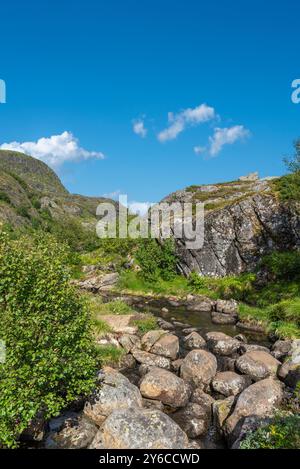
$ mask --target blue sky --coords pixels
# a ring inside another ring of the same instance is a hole
[[[258,169],[262,177],[284,173],[282,156],[292,153],[292,141],[300,135],[300,106],[291,102],[291,82],[300,76],[300,52],[299,29],[300,5],[296,0],[270,1],[131,0],[15,1],[1,3],[0,42],[1,46],[0,79],[5,80],[7,88],[7,104],[0,104],[0,144],[15,142],[32,142],[33,152],[37,150],[36,143],[39,139],[64,134],[59,140],[41,141],[38,145],[39,157],[53,164],[69,191],[91,195],[109,194],[120,191],[135,201],[157,201],[169,193],[189,185],[229,180]],[[175,138],[159,142],[158,134],[175,123],[184,128]],[[212,155],[215,129],[222,129],[219,141],[228,143],[217,147],[217,153]],[[142,137],[143,127],[138,127],[139,135],[133,132],[133,125],[141,120],[148,134]],[[202,103],[213,109],[213,116],[203,120],[206,108],[198,109]],[[60,145],[70,145],[70,158],[63,156]],[[78,141],[76,145],[70,135],[63,132],[70,132]],[[55,155],[42,154],[45,148]],[[228,142],[228,128],[233,130]],[[194,147],[202,148],[197,155]]]

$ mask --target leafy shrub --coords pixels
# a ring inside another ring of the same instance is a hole
[[[133,324],[138,327],[140,333],[144,334],[148,332],[149,331],[157,329],[157,321],[155,317],[153,316],[148,316],[143,319],[140,319],[133,321]]]
[[[69,282],[69,275],[65,268],[65,264],[68,253],[64,245],[60,245],[50,236],[43,234],[43,238],[35,237],[23,237],[18,240],[10,240],[3,232],[0,236],[0,339],[6,343],[6,362],[0,365],[0,443],[9,447],[14,447],[19,436],[38,412],[43,412],[46,418],[57,415],[61,409],[78,397],[89,392],[93,386],[96,366],[96,360],[92,343],[89,317],[86,308]]]
[[[256,431],[249,434],[247,436],[241,443],[241,449],[300,449],[300,415],[289,415],[287,416],[277,416],[269,425],[260,428]]]
[[[261,267],[266,268],[276,279],[281,280],[292,280],[300,278],[300,251],[288,251],[286,252],[275,252],[263,258],[261,262]]]
[[[175,252],[174,242],[170,239],[165,240],[161,245],[155,239],[146,239],[141,241],[138,249],[136,253],[136,259],[141,268],[141,275],[145,280],[154,281],[160,277],[164,280],[171,280],[176,274],[176,266],[177,260]]]

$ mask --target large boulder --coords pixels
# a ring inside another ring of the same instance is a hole
[[[97,433],[98,429],[96,425],[83,415],[73,414],[70,413],[60,419],[59,426],[56,431],[52,431],[48,436],[45,443],[45,447],[48,449],[85,449],[90,445]],[[51,424],[55,426],[55,421]]]
[[[293,341],[291,345],[291,349],[287,358],[283,365],[279,368],[278,373],[279,378],[285,382],[289,386],[293,388],[297,386],[300,381],[300,339]]]
[[[172,413],[172,417],[175,421],[190,438],[196,438],[202,436],[206,434],[209,428],[211,421],[212,414],[212,410],[206,406],[202,406],[193,402],[189,402],[185,408],[181,409],[173,414]]]
[[[159,340],[163,335],[167,334],[167,331],[163,330],[151,330],[144,335],[141,340],[141,349],[147,352],[151,352],[150,351],[155,342]]]
[[[91,449],[127,449],[131,450],[136,449],[186,449],[189,444],[187,436],[176,423],[165,414],[158,410],[148,409],[129,409],[125,410],[116,410],[108,417],[101,428],[90,446]]]
[[[280,362],[276,359],[269,353],[263,351],[259,351],[254,350],[246,353],[236,360],[236,368],[242,373],[248,376],[255,381],[266,378],[270,376],[276,376],[277,372]]]
[[[217,361],[214,355],[204,350],[193,350],[187,354],[182,363],[180,369],[180,376],[185,380],[191,383],[195,386],[205,387],[210,384],[217,371]]]
[[[140,348],[141,344],[140,338],[136,335],[130,334],[124,334],[120,336],[118,340],[120,345],[124,348],[127,353],[129,353],[135,348]]]
[[[144,364],[144,365],[157,367],[166,369],[170,369],[171,365],[171,363],[170,359],[162,356],[157,355],[144,351],[136,349],[134,349],[133,351],[132,349],[132,354],[138,363]]]
[[[225,356],[229,356],[233,354],[238,351],[241,345],[239,341],[221,332],[210,332],[206,334],[206,339],[209,350],[213,353],[217,355]]]
[[[141,395],[147,398],[161,401],[164,404],[173,407],[184,407],[187,403],[191,393],[190,386],[185,381],[169,371],[159,368],[152,368],[150,372],[145,375],[140,384]]]
[[[236,315],[216,312],[212,312],[211,316],[212,322],[212,323],[220,325],[231,325],[236,324],[238,320],[238,316]]]
[[[151,349],[151,353],[175,360],[178,356],[179,352],[179,340],[177,336],[172,334],[168,334],[164,335],[158,340],[154,344]]]
[[[239,396],[233,412],[227,419],[224,428],[225,433],[228,439],[231,444],[237,439],[245,417],[255,416],[256,417],[266,417],[272,415],[280,404],[283,398],[283,389],[282,385],[279,381],[272,378],[268,378],[253,384],[244,390]]]
[[[206,348],[206,343],[202,336],[195,331],[193,331],[183,339],[183,344],[185,348],[189,350],[198,349],[202,349]]]
[[[217,300],[216,305],[216,310],[217,312],[226,314],[231,315],[237,315],[238,313],[238,305],[237,301],[233,300]]]
[[[187,310],[191,312],[209,312],[213,309],[214,305],[214,300],[213,302],[210,298],[198,296],[196,296],[191,298],[191,299],[187,301]]]
[[[252,382],[249,376],[243,376],[231,371],[221,372],[217,373],[213,380],[211,384],[213,390],[227,397],[236,395],[242,392],[246,388],[251,385]]]
[[[277,340],[272,346],[271,351],[272,355],[278,360],[282,360],[288,355],[292,348],[292,341],[290,340]]]
[[[142,397],[138,388],[132,384],[130,382],[125,376],[113,369],[106,366],[100,374],[99,379],[100,383],[98,388],[85,404],[84,409],[84,414],[92,421],[98,425],[101,425],[105,418],[109,415],[116,409],[138,408],[142,406]]]

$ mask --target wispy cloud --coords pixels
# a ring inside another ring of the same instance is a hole
[[[207,148],[203,146],[195,146],[194,149],[195,154],[199,155],[205,153]]]
[[[216,118],[216,113],[214,108],[209,106],[205,104],[202,104],[194,108],[188,108],[184,110],[177,114],[169,113],[168,118],[169,126],[158,134],[158,139],[160,142],[164,142],[175,139],[178,135],[184,131],[186,127],[191,126],[197,125],[211,120]]]
[[[133,129],[134,133],[143,138],[145,138],[147,134],[148,131],[147,130],[145,127],[144,121],[143,119],[140,119],[133,121]]]
[[[250,131],[242,125],[238,125],[228,128],[215,128],[213,136],[209,138],[210,145],[209,152],[210,156],[216,156],[222,149],[225,145],[232,144],[240,140],[242,140],[250,136]]]
[[[71,132],[65,131],[61,134],[41,138],[36,141],[30,141],[21,143],[16,141],[8,143],[1,144],[0,149],[6,149],[20,152],[28,154],[46,163],[50,166],[57,168],[67,161],[77,161],[92,159],[104,159],[104,154],[101,152],[93,151],[89,151],[81,147],[78,140]]]

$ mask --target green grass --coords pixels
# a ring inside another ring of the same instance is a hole
[[[264,308],[254,307],[244,304],[240,304],[239,309],[239,316],[241,320],[252,323],[257,323],[263,326],[267,332],[273,332],[280,338],[293,338],[295,339],[300,338],[300,298],[294,298],[294,299],[282,301],[274,305],[270,305]]]
[[[153,316],[149,316],[144,319],[141,319],[133,321],[133,325],[137,327],[140,333],[144,334],[152,330],[154,330],[158,328],[157,319]]]
[[[144,293],[160,295],[172,295],[183,296],[191,291],[188,284],[188,281],[185,277],[177,275],[172,279],[167,281],[159,278],[152,282],[144,280],[138,273],[131,271],[124,271],[121,275],[118,286],[119,290],[128,291],[136,293]]]
[[[103,315],[118,315],[131,314],[135,311],[128,305],[124,302],[120,300],[113,300],[109,302],[104,303],[100,295],[88,294],[83,294],[88,304],[88,307],[93,317],[97,317]]]
[[[97,352],[98,358],[102,366],[107,365],[118,364],[123,355],[125,355],[126,351],[122,348],[117,348],[116,346],[112,345],[98,345],[97,348]]]

